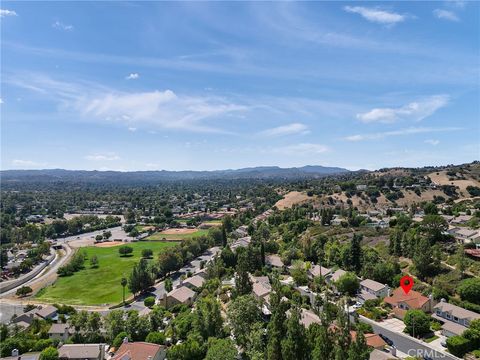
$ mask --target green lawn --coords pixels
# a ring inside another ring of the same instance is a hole
[[[153,234],[145,239],[146,240],[160,240],[164,239],[171,240],[183,240],[199,236],[206,235],[208,234],[208,230],[204,229],[198,229],[198,230],[192,233],[186,234],[165,234],[162,232],[158,232]]]
[[[41,300],[49,302],[55,302],[76,305],[95,305],[108,304],[113,305],[122,301],[122,289],[120,282],[122,276],[128,277],[135,263],[139,261],[143,249],[152,249],[154,253],[154,259],[156,259],[159,252],[166,247],[175,246],[175,242],[138,242],[127,244],[134,249],[132,257],[120,257],[118,250],[119,247],[102,248],[93,246],[82,248],[81,251],[86,251],[88,257],[85,262],[85,269],[79,271],[68,277],[60,277],[53,285],[41,290],[36,297]],[[90,267],[89,259],[92,255],[96,255],[99,263],[99,267],[95,269]],[[126,288],[127,298],[130,294]]]
[[[428,338],[424,338],[423,340],[428,343],[429,343],[439,338],[438,336],[434,335]]]

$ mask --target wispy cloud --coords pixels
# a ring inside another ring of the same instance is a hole
[[[427,144],[431,144],[429,145],[435,146],[439,144],[440,142],[439,140],[433,139],[428,139],[424,141]]]
[[[345,6],[344,9],[346,12],[355,13],[360,15],[368,21],[385,25],[393,25],[405,21],[408,16],[401,14],[384,10],[377,8],[371,8],[359,6]]]
[[[375,140],[393,136],[397,136],[410,135],[424,133],[446,132],[453,131],[463,130],[463,128],[457,127],[445,127],[441,128],[423,127],[411,127],[407,128],[398,130],[384,132],[365,134],[361,134],[351,135],[344,138],[344,140],[353,142],[369,140]]]
[[[120,91],[91,82],[62,82],[43,75],[27,74],[19,74],[8,79],[8,82],[17,86],[32,90],[60,102],[62,110],[72,110],[86,118],[101,122],[118,123],[133,128],[137,128],[142,125],[149,127],[158,127],[197,132],[225,133],[220,124],[208,125],[206,122],[234,116],[247,110],[247,106],[239,104],[218,96],[201,96],[177,94],[171,90],[140,92],[128,92]]]
[[[17,13],[15,11],[6,9],[0,9],[0,18],[2,18],[8,16],[17,16]]]
[[[30,160],[14,159],[13,161],[12,159],[12,164],[14,167],[29,168],[35,168],[42,167],[47,165],[47,163],[34,161]]]
[[[287,155],[309,155],[322,154],[330,151],[329,147],[325,145],[321,144],[309,143],[299,143],[301,144],[290,145],[272,148],[265,151],[275,153]]]
[[[131,132],[135,132],[137,129],[138,128],[132,127],[128,127],[128,130]]]
[[[139,78],[139,74],[137,73],[131,73],[124,79],[131,80],[135,80]]]
[[[311,132],[308,129],[307,125],[300,123],[293,123],[281,126],[269,129],[259,132],[259,136],[274,137],[285,136],[289,135],[302,134],[307,134]]]
[[[74,29],[73,25],[65,24],[57,20],[52,25],[52,27],[58,30],[68,31],[72,31]]]
[[[456,22],[457,22],[460,20],[456,14],[454,12],[442,9],[434,9],[433,12],[434,16],[440,19]]]
[[[436,95],[414,102],[412,102],[404,106],[397,108],[375,108],[365,113],[361,113],[357,114],[357,118],[364,123],[371,123],[375,122],[386,123],[393,123],[399,120],[409,120],[420,121],[432,115],[439,109],[447,105],[449,101],[449,96],[445,95]]]
[[[85,159],[92,161],[111,161],[120,160],[120,158],[116,153],[112,152],[107,152],[109,153],[98,153],[85,156]]]

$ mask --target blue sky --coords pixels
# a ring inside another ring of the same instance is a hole
[[[480,92],[479,81],[480,3],[458,1],[434,2],[251,2],[2,2],[0,15],[2,62],[1,67],[2,169],[35,169],[42,168],[140,170],[206,170],[268,165],[289,166],[320,165],[375,169],[381,167],[439,165],[480,160]]]

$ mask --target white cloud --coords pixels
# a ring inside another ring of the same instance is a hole
[[[124,79],[131,80],[135,80],[139,78],[139,74],[137,73],[131,73]]]
[[[68,31],[72,31],[74,29],[73,25],[65,24],[59,21],[55,21],[52,25],[53,28],[60,30]]]
[[[365,123],[379,122],[382,123],[393,123],[399,120],[410,120],[419,121],[432,115],[439,109],[447,105],[449,101],[449,96],[445,95],[436,95],[414,102],[412,102],[399,108],[375,108],[368,112],[357,114],[357,118],[361,121]]]
[[[0,104],[3,104],[4,103],[3,98],[0,98]]]
[[[281,126],[265,130],[260,132],[259,135],[263,136],[272,137],[291,135],[298,134],[306,134],[310,133],[307,126],[305,124],[297,123],[292,123],[290,124]]]
[[[47,76],[35,74],[20,74],[7,80],[11,84],[34,91],[43,95],[50,97],[61,104],[60,109],[74,111],[90,121],[117,123],[133,128],[147,127],[151,130],[156,127],[197,132],[226,133],[219,123],[210,126],[207,122],[217,120],[230,120],[241,112],[247,111],[249,107],[234,103],[222,97],[211,95],[207,96],[185,95],[178,95],[171,90],[142,92],[123,92],[95,83],[80,81],[74,83],[57,81]]]
[[[4,9],[0,9],[0,18],[2,18],[8,16],[17,16],[17,13],[15,11],[11,10]]]
[[[433,12],[434,16],[440,19],[457,22],[460,20],[456,14],[454,12],[442,9],[434,9]]]
[[[392,12],[391,12],[377,8],[371,8],[359,6],[345,6],[344,10],[351,13],[356,13],[360,15],[368,21],[385,25],[393,25],[397,23],[405,21],[408,16]]]
[[[280,147],[272,148],[266,152],[277,153],[287,155],[308,155],[321,154],[330,151],[329,147],[323,144],[305,143],[299,143],[301,144],[289,145]]]
[[[428,139],[424,141],[427,144],[431,144],[429,145],[435,146],[439,144],[440,142],[439,140],[433,139]]]
[[[443,132],[463,130],[463,128],[455,127],[434,128],[424,127],[411,127],[409,128],[385,132],[366,134],[358,134],[345,137],[344,140],[355,142],[357,141],[372,140],[381,139],[386,137],[407,135],[423,133],[428,133]]]
[[[47,163],[38,162],[30,160],[27,160],[16,159],[12,160],[12,165],[16,167],[27,168],[35,168],[42,167],[47,165]]]
[[[447,0],[446,3],[447,6],[459,9],[464,9],[467,4],[467,2],[463,0]]]
[[[128,127],[128,129],[130,132],[134,132],[138,129],[135,127]]]
[[[102,154],[100,153],[85,156],[85,159],[92,161],[111,161],[120,160],[120,157],[116,154],[113,152],[110,152]]]

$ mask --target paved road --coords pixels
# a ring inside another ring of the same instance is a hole
[[[441,352],[435,349],[431,348],[426,344],[406,335],[392,331],[382,326],[383,325],[362,316],[358,316],[360,321],[371,325],[375,333],[384,335],[393,341],[395,347],[400,351],[410,356],[416,356],[434,359],[435,360],[461,360],[458,358],[445,352]]]

